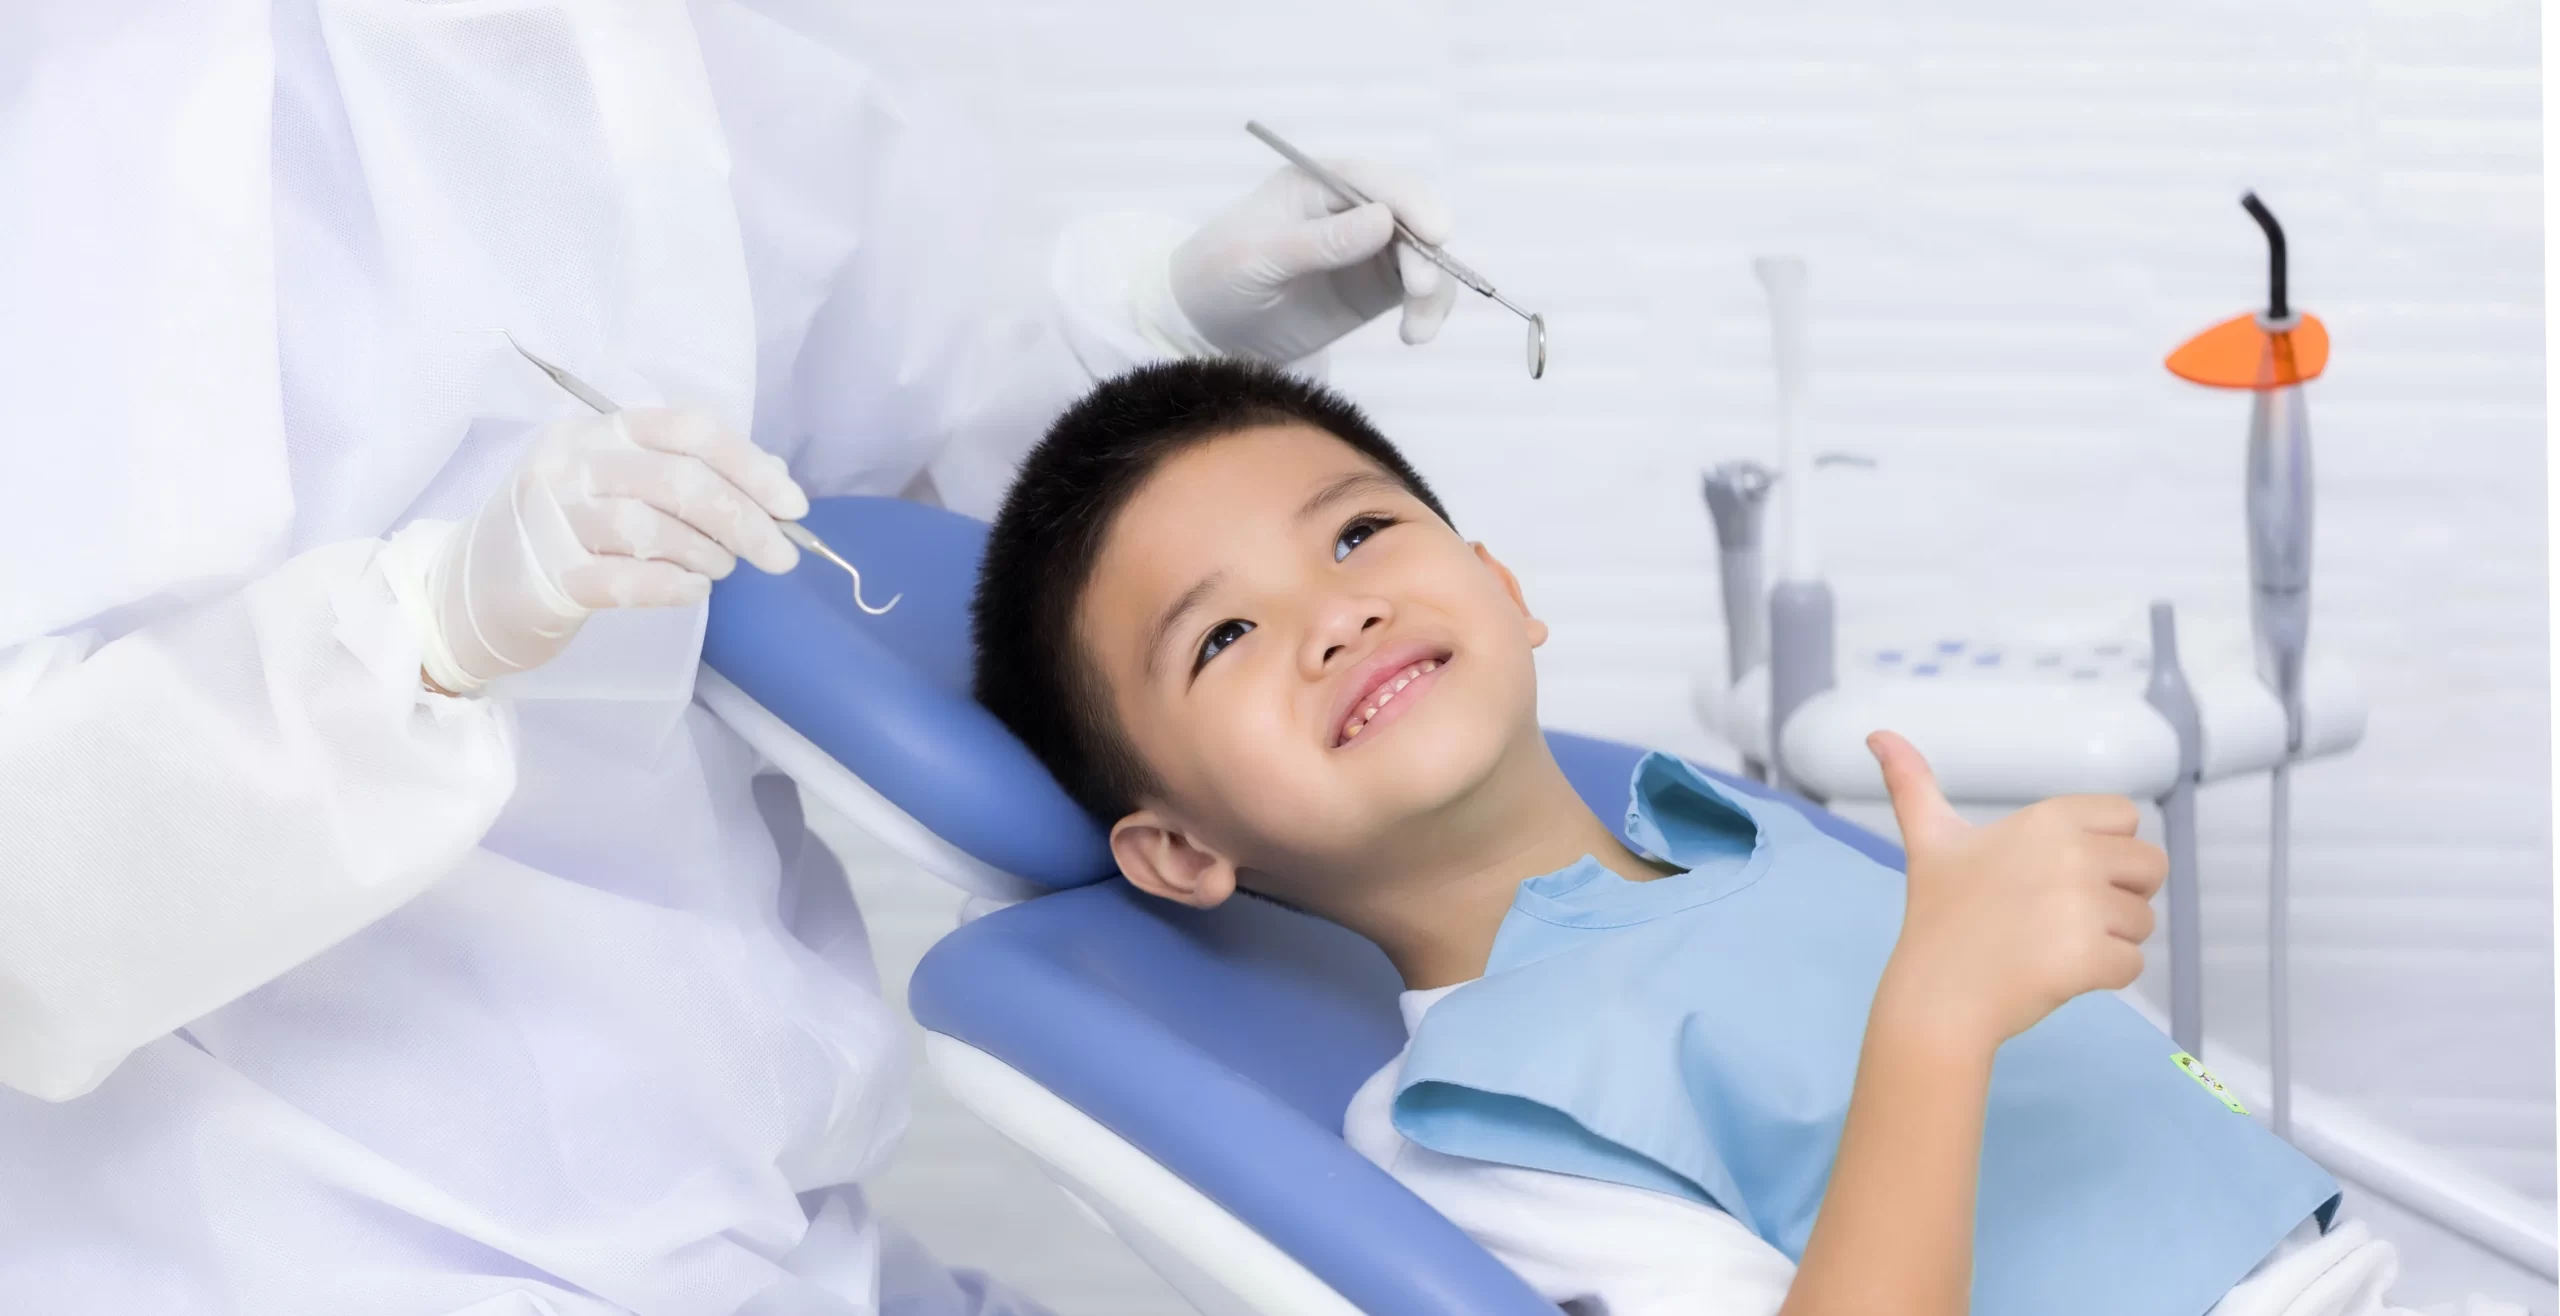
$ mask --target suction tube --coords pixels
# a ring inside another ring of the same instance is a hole
[[[1777,785],[1803,793],[1803,785],[1788,772],[1783,747],[1783,729],[1797,707],[1834,685],[1834,599],[1816,564],[1811,510],[1813,457],[1803,435],[1805,308],[1808,278],[1804,262],[1797,257],[1761,257],[1753,267],[1769,298],[1778,389],[1781,475],[1787,486],[1781,572],[1769,595],[1770,753]]]
[[[1714,524],[1718,545],[1723,607],[1728,639],[1727,686],[1739,683],[1748,672],[1768,662],[1767,605],[1763,571],[1764,549],[1764,512],[1776,472],[1754,461],[1731,461],[1714,466],[1703,478],[1703,494]],[[1746,756],[1744,770],[1754,780],[1767,781],[1767,765]]]
[[[2302,680],[2308,634],[2313,516],[2310,438],[2302,388],[2280,369],[2277,354],[2293,350],[2287,333],[2297,322],[2287,301],[2285,240],[2275,217],[2252,192],[2241,203],[2266,234],[2269,248],[2270,299],[2260,323],[2270,332],[2260,387],[2253,391],[2245,486],[2252,588],[2252,624],[2261,678],[2279,698],[2285,716],[2287,756],[2271,772],[2268,953],[2269,957],[2269,1058],[2274,1132],[2289,1137],[2291,1117],[2289,974],[2289,845],[2291,756],[2301,751],[2303,733]]]
[[[1812,581],[1819,578],[1810,508],[1814,459],[1804,433],[1806,355],[1805,340],[1809,276],[1804,260],[1791,256],[1767,256],[1754,260],[1754,272],[1768,299],[1778,400],[1777,429],[1780,477],[1788,487],[1782,531],[1780,581]]]

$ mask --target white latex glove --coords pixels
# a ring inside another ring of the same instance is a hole
[[[1306,358],[1390,308],[1402,304],[1401,338],[1410,345],[1434,338],[1454,302],[1459,287],[1444,271],[1394,239],[1395,217],[1427,243],[1446,243],[1452,226],[1446,207],[1431,190],[1401,172],[1363,160],[1325,160],[1323,165],[1375,200],[1355,208],[1295,166],[1285,167],[1174,248],[1168,273],[1172,299],[1199,337],[1222,352],[1283,364]]]
[[[678,606],[700,602],[742,557],[768,573],[795,567],[799,554],[774,523],[806,516],[809,502],[781,461],[697,411],[639,410],[554,422],[537,436],[510,477],[470,520],[449,536],[426,573],[423,663],[427,679],[450,694],[474,694],[500,676],[541,665],[565,648],[590,613],[604,608]]]

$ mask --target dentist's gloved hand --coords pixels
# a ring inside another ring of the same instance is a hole
[[[743,558],[769,573],[792,570],[799,555],[774,522],[806,516],[809,502],[782,462],[700,412],[640,410],[554,422],[538,434],[507,481],[446,540],[426,572],[423,668],[428,681],[450,694],[474,694],[496,678],[540,665],[562,652],[591,612],[603,609],[696,604]]]
[[[1446,207],[1431,190],[1400,172],[1370,162],[1327,160],[1322,163],[1375,201],[1355,208],[1294,166],[1284,167],[1174,249],[1168,274],[1173,300],[1201,337],[1221,351],[1281,365],[1307,357],[1389,309],[1402,305],[1401,338],[1410,345],[1435,337],[1454,301],[1459,286],[1445,272],[1402,244],[1393,244],[1396,217],[1427,243],[1446,243],[1452,224]]]

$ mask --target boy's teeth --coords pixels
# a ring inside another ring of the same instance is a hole
[[[1343,735],[1345,742],[1357,735],[1369,721],[1409,684],[1420,676],[1435,670],[1439,664],[1437,660],[1424,660],[1407,668],[1396,678],[1382,686],[1375,694],[1373,701],[1361,709],[1345,724]]]

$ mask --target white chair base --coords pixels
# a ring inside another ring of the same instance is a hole
[[[942,839],[706,664],[698,669],[696,693],[705,705],[785,775],[793,779],[805,791],[926,872],[998,908],[1043,893],[1045,889],[989,865]]]
[[[1002,1134],[1029,1152],[1050,1178],[1206,1316],[1360,1316],[1357,1307],[1242,1222],[1131,1144],[1001,1061],[955,1038],[927,1032],[927,1061],[953,1096]]]

